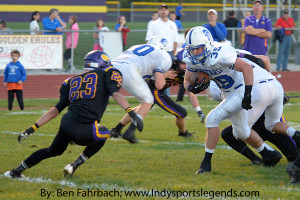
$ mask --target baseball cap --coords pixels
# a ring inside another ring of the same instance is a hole
[[[208,10],[207,14],[210,14],[208,13],[212,12],[217,15],[218,15],[217,11],[215,9],[212,9]]]
[[[159,9],[164,8],[168,9],[168,6],[165,4],[161,4]]]
[[[289,10],[288,9],[284,9],[283,12],[285,14],[289,14]]]
[[[254,0],[253,3],[254,4],[257,2],[261,4],[262,6],[263,4],[264,3],[260,0]]]

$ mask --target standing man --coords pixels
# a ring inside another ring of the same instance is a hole
[[[227,32],[225,25],[221,23],[217,22],[218,16],[218,14],[216,10],[214,9],[209,9],[207,13],[208,24],[204,24],[203,27],[207,28],[210,32],[212,36],[214,41],[220,42],[225,41],[226,38],[228,33]]]
[[[183,10],[182,1],[179,1],[179,5],[177,6],[176,7],[176,20],[181,20],[181,17],[185,15],[182,10]]]
[[[55,34],[60,35],[58,34],[63,34],[62,30],[64,30],[67,26],[65,22],[60,18],[59,13],[57,9],[54,8],[49,11],[49,16],[44,18],[42,21],[44,30],[48,30],[49,31],[43,33],[46,34]],[[47,32],[50,31],[52,32]]]
[[[245,31],[244,29],[239,29],[241,30],[238,30],[238,32],[240,35],[239,39],[240,45],[239,49],[243,49],[244,48],[245,36]],[[245,19],[250,16],[252,15],[250,11],[246,11],[245,13],[244,11],[244,18],[240,20],[240,22],[241,28],[243,28],[244,27]]]
[[[146,44],[150,39],[151,37],[159,35],[167,39],[168,42],[167,51],[170,52],[174,55],[176,54],[177,47],[179,39],[176,23],[168,19],[169,12],[168,7],[166,4],[162,4],[159,9],[159,14],[160,18],[152,23],[150,25],[147,31],[146,38]]]
[[[246,33],[245,39],[244,50],[248,51],[254,55],[266,55],[267,53],[268,37],[269,39],[272,35],[272,26],[271,19],[268,18],[262,15],[263,9],[263,2],[261,0],[257,0],[253,1],[253,15],[249,16],[245,20],[244,28]]]
[[[142,129],[143,125],[142,121],[130,107],[128,102],[119,91],[122,85],[122,76],[119,70],[113,67],[107,54],[101,51],[91,51],[84,57],[84,68],[85,72],[66,79],[63,83],[60,89],[60,99],[56,106],[53,107],[34,124],[19,135],[18,140],[20,142],[32,135],[34,131],[54,118],[65,108],[69,106],[67,113],[62,117],[59,130],[51,145],[47,148],[43,148],[36,151],[26,159],[16,168],[4,173],[4,176],[11,178],[23,178],[22,172],[36,165],[43,160],[52,157],[60,155],[66,150],[69,143],[72,142],[82,146],[87,146],[84,150],[74,162],[65,166],[64,171],[64,176],[72,176],[77,168],[84,163],[101,149],[105,143],[106,139],[110,137],[110,131],[105,127],[99,124],[106,108],[110,95],[131,117],[133,122]]]
[[[291,71],[287,69],[288,61],[290,53],[292,42],[292,35],[293,31],[295,28],[295,26],[293,18],[289,17],[289,13],[288,9],[285,9],[283,12],[282,17],[277,20],[275,26],[278,30],[282,30],[283,28],[284,35],[282,39],[282,42],[279,42],[279,48],[277,58],[277,65],[276,70],[279,72],[282,66],[282,71]],[[285,30],[285,28],[288,28],[292,30]]]
[[[240,27],[240,23],[239,20],[237,20],[235,16],[235,12],[233,10],[229,12],[229,15],[227,19],[223,22],[226,27],[231,28],[235,28]],[[227,39],[233,43],[235,43],[237,40],[237,34],[235,40],[236,41],[232,41],[232,37],[233,33],[235,30],[230,30],[228,34],[228,35]]]

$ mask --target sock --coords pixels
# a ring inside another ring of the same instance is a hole
[[[27,169],[29,168],[27,166],[24,162],[24,161],[14,170],[17,172],[21,174],[21,173]]]
[[[296,131],[293,127],[289,127],[286,132],[287,132],[287,134],[291,137],[293,137]]]
[[[128,129],[133,130],[137,129],[136,128],[136,126],[132,123],[131,123]]]
[[[299,154],[297,158],[293,163],[296,167],[300,167],[300,157]]]
[[[211,149],[205,148],[205,156],[203,160],[204,161],[210,163],[211,163],[211,159],[214,152],[214,149]]]
[[[116,127],[115,126],[116,131],[121,132],[122,130],[125,126],[126,125],[123,125],[120,121]]]
[[[245,147],[240,153],[252,161],[253,160],[261,160],[261,158],[260,158],[255,154],[254,153],[249,147],[245,146]]]
[[[73,165],[75,169],[88,160],[88,156],[87,158],[83,153],[81,154],[80,155],[77,159],[78,160],[76,160],[71,164]]]

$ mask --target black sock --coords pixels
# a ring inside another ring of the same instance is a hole
[[[14,170],[18,173],[20,173],[20,174],[28,168],[26,164],[23,162]]]
[[[116,131],[121,132],[122,130],[125,126],[126,125],[123,125],[120,121],[116,127],[115,126]]]
[[[265,146],[264,149],[260,152],[259,152],[262,156],[263,158],[265,156],[268,151],[268,150]]]
[[[246,157],[252,161],[253,160],[261,160],[261,158],[260,158],[255,154],[254,153],[249,147],[245,146],[241,152],[240,153],[244,155]]]
[[[75,169],[85,162],[87,161],[88,157],[86,157],[83,153],[81,154],[80,155],[77,159],[77,160],[72,163],[72,164],[75,168]]]
[[[128,129],[133,130],[137,129],[136,128],[136,126],[132,123],[131,123]]]
[[[204,161],[210,163],[211,163],[211,160],[213,153],[205,152],[205,156],[203,160]]]
[[[299,154],[297,158],[293,163],[296,167],[300,167],[300,156]]]

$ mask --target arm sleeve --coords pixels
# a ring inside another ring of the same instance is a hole
[[[7,75],[8,71],[8,65],[7,65],[4,72],[4,77],[3,82],[7,82],[7,78],[8,74]]]
[[[148,28],[147,31],[146,35],[146,39],[144,40],[148,41],[150,40],[150,39],[153,35],[153,23],[151,23]]]
[[[272,24],[271,19],[268,19],[267,22],[266,31],[268,31],[272,32]]]
[[[21,73],[21,80],[23,83],[26,79],[27,78],[26,71],[23,65],[21,65],[21,70],[22,68]]]
[[[122,75],[120,71],[114,68],[107,71],[104,77],[105,77],[105,86],[111,96],[112,94],[113,93],[119,91],[120,87],[121,88],[123,80]]]
[[[57,103],[55,107],[58,109],[59,113],[66,107],[70,104],[69,97],[69,90],[68,83],[67,85],[68,80],[65,80],[62,85],[60,89],[60,99],[58,103]]]
[[[225,39],[227,36],[227,31],[225,25],[220,23],[217,23],[217,24],[214,28],[215,31],[217,36],[218,36],[219,40],[221,41],[225,40]]]
[[[120,24],[116,24],[115,27],[116,32],[117,30],[120,26]]]
[[[245,18],[244,23],[244,27],[242,28],[245,28],[250,25],[250,21],[249,18]]]

